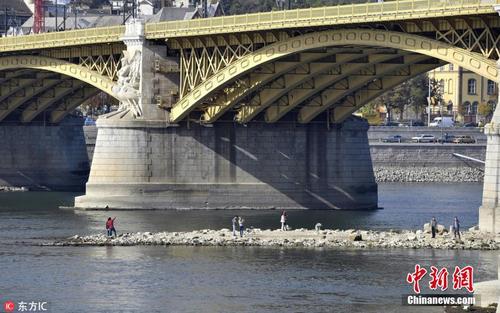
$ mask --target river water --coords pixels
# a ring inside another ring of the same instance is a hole
[[[452,271],[455,266],[473,265],[475,269],[475,281],[495,279],[498,251],[405,250],[401,249],[359,250],[342,250],[241,247],[42,247],[35,245],[42,241],[79,234],[102,232],[108,212],[59,210],[59,205],[71,205],[74,193],[30,192],[26,193],[0,193],[0,301],[48,302],[49,312],[444,312],[439,307],[401,307],[402,295],[413,291],[405,281],[406,274],[412,271],[415,265],[445,267]],[[455,215],[461,218],[463,229],[477,224],[477,209],[480,205],[481,184],[381,184],[379,190],[380,205],[385,209],[372,212],[334,211],[289,211],[290,226],[312,228],[317,221],[329,228],[384,229],[418,229],[434,215],[441,224],[449,225]],[[181,231],[206,228],[229,228],[231,216],[236,212],[213,211],[115,211],[117,232],[152,231]],[[245,211],[237,213],[244,216],[248,225],[265,229],[278,227],[279,211]]]

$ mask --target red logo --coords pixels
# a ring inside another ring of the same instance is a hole
[[[413,284],[413,289],[415,293],[419,294],[420,292],[420,285],[419,283],[422,278],[427,274],[427,270],[425,268],[421,268],[419,264],[415,264],[415,272],[411,273],[408,273],[406,280],[408,283]]]
[[[12,301],[6,301],[3,306],[5,312],[13,312],[15,308],[15,303]]]
[[[473,266],[466,266],[462,268],[455,266],[455,269],[453,273],[453,290],[458,290],[465,289],[471,293],[474,291],[473,279],[474,281]],[[439,269],[435,266],[431,266],[429,276],[430,276],[429,289],[434,290],[439,288],[443,291],[448,290],[448,279],[449,273],[446,268]],[[406,282],[413,285],[413,290],[416,294],[420,294],[420,281],[427,275],[428,271],[417,263],[415,266],[415,271],[407,274]]]

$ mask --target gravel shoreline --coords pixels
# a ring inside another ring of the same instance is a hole
[[[206,229],[197,231],[185,232],[165,232],[155,233],[145,232],[120,234],[115,238],[109,238],[103,234],[97,234],[85,236],[76,235],[65,239],[53,242],[43,243],[44,246],[126,246],[147,245],[168,246],[172,245],[181,246],[257,246],[280,247],[313,247],[336,248],[406,248],[415,249],[422,248],[445,249],[490,250],[499,250],[500,242],[496,242],[493,236],[476,231],[462,232],[462,241],[455,240],[452,235],[445,232],[432,239],[430,235],[420,230],[416,231],[403,231],[399,232],[391,231],[341,230],[323,230],[319,231],[302,229],[288,231],[255,229],[247,230],[243,237],[234,236],[229,229],[213,230]]]
[[[374,174],[377,182],[451,182],[483,182],[484,170],[479,168],[463,167],[408,167],[386,166],[374,166]]]

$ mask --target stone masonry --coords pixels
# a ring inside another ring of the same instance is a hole
[[[82,124],[83,120],[76,120],[77,124],[65,122],[56,126],[30,125],[11,125],[4,123],[0,128],[0,153],[2,157],[0,164],[0,186],[23,186],[31,189],[48,190],[82,190],[88,175],[90,167],[86,149]]]
[[[300,208],[323,209],[373,209],[377,207],[377,187],[374,177],[366,133],[368,126],[364,120],[353,118],[328,130],[325,124],[297,125],[293,123],[266,124],[262,123],[251,123],[245,126],[229,122],[222,122],[206,127],[194,124],[172,127],[156,122],[122,121],[118,122],[102,119],[98,120],[98,135],[86,195],[76,198],[75,206],[85,208],[175,208]]]

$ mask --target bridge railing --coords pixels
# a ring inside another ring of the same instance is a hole
[[[118,42],[123,35],[125,30],[124,25],[115,26],[96,28],[80,29],[71,31],[53,32],[37,34],[22,36],[4,37],[0,39],[0,52],[20,50],[42,49],[46,48],[59,47],[78,45],[102,43]]]
[[[384,2],[333,6],[305,9],[278,11],[202,19],[161,22],[146,25],[146,38],[158,38],[180,37],[218,33],[242,32],[293,27],[307,27],[389,20],[396,20],[400,18],[409,18],[432,17],[460,15],[471,13],[494,13],[493,4],[500,4],[500,0],[394,0]]]
[[[150,23],[146,25],[146,38],[150,39],[184,37],[189,36],[232,33],[265,30],[336,25],[369,22],[376,22],[412,18],[427,18],[458,15],[494,13],[493,4],[500,4],[500,0],[387,0],[384,2],[333,6],[305,9],[278,11],[202,19]],[[0,38],[0,52],[39,49],[91,44],[119,42],[125,30],[123,25],[115,26],[12,37]]]

